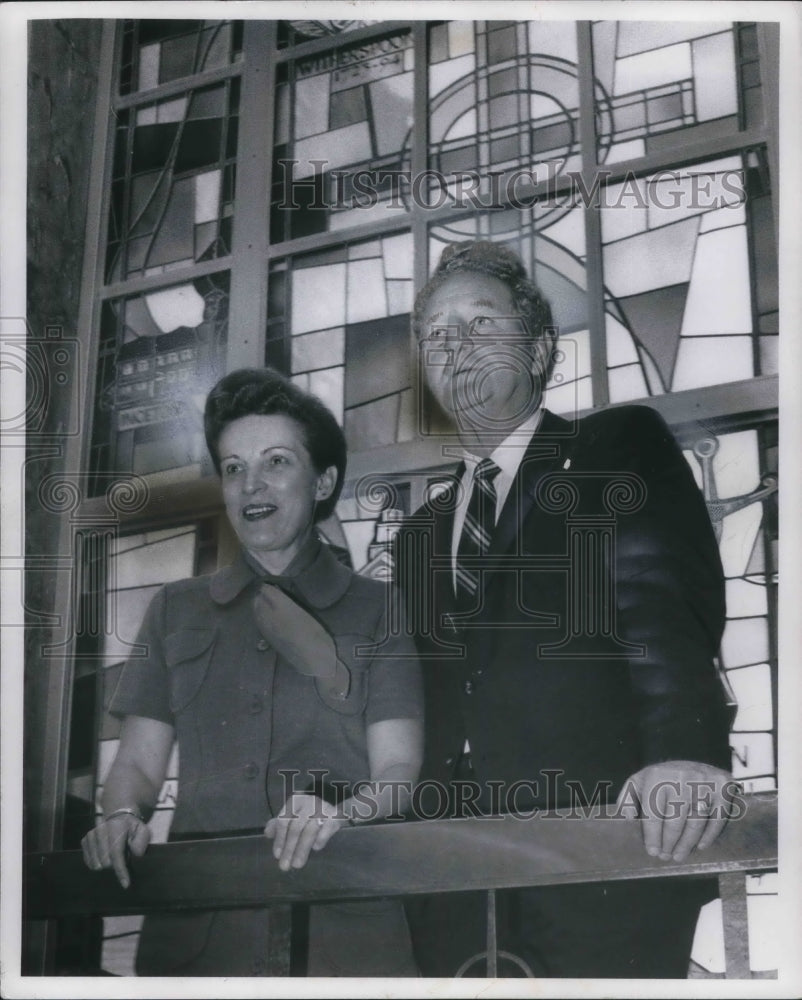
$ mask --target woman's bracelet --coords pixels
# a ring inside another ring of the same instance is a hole
[[[117,816],[126,814],[131,815],[141,822],[144,822],[144,819],[140,812],[137,808],[123,807],[115,810],[107,816],[104,816],[104,823]]]

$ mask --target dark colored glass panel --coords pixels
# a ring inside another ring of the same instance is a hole
[[[199,89],[193,93],[189,104],[188,119],[216,118],[224,116],[226,112],[225,99],[225,88],[220,86]]]
[[[660,288],[648,292],[618,299],[619,305],[627,318],[631,330],[637,341],[646,349],[658,368],[665,387],[670,388],[673,378],[688,287],[687,282],[676,285]]]
[[[645,125],[645,107],[643,103],[640,102],[631,104],[620,106],[613,109],[613,113],[614,127],[616,132],[622,132],[634,129],[642,129]]]
[[[216,244],[217,238],[218,225],[216,221],[213,221],[195,225],[194,230],[194,259],[197,261],[212,259],[218,256]]]
[[[131,167],[133,173],[138,173],[156,168],[163,167],[168,161],[178,130],[178,123],[159,124],[139,126],[135,129]]]
[[[512,135],[503,139],[492,141],[490,145],[492,163],[497,164],[512,159],[516,159],[520,153],[519,135]]]
[[[286,282],[287,276],[285,271],[271,273],[269,277],[268,288],[268,301],[267,306],[268,314],[268,318],[272,318],[283,316],[286,310]]]
[[[331,94],[329,110],[329,129],[336,129],[362,121],[367,118],[367,109],[365,97],[365,89],[362,85],[344,90],[335,92]]]
[[[107,282],[114,280],[113,273],[113,266],[119,252],[121,244],[118,242],[111,242],[107,243],[105,273]]]
[[[159,82],[162,83],[190,75],[196,70],[196,65],[198,42],[197,36],[184,36],[164,41],[161,47],[161,55],[159,67]]]
[[[232,241],[233,219],[232,215],[222,219],[220,223],[220,251],[221,255],[231,254],[232,250]]]
[[[134,22],[127,21],[123,33],[121,59],[120,93],[124,95],[130,92],[131,87],[134,41]]]
[[[389,445],[395,443],[397,436],[398,414],[401,394],[396,393],[390,396],[344,411],[344,430],[349,449],[356,452]]]
[[[229,164],[224,167],[223,174],[222,197],[222,202],[233,202],[235,195],[236,164]]]
[[[570,122],[563,121],[554,125],[532,129],[532,150],[536,153],[559,149],[565,149],[573,145],[574,135]]]
[[[409,340],[409,313],[394,316],[346,326],[345,373],[345,407],[350,408],[395,393],[407,387],[410,383]]]
[[[778,276],[773,214],[770,196],[755,197],[749,202],[750,234],[752,239],[757,303],[757,309],[760,314],[774,312],[778,307]]]
[[[742,96],[745,122],[745,127],[751,127],[761,123],[763,115],[763,111],[762,92],[760,88],[751,88],[744,91]]]
[[[225,154],[226,158],[234,158],[237,152],[239,123],[238,118],[230,118],[227,124],[226,147]]]
[[[309,184],[294,186],[292,193],[292,199],[298,207],[293,207],[290,211],[290,238],[297,238],[318,233],[325,232],[327,228],[328,210],[324,208],[311,206],[320,206],[324,203],[323,194],[326,188],[326,175],[317,174],[314,178],[308,178]]]
[[[429,37],[429,59],[432,64],[442,62],[448,58],[448,44],[447,25],[443,24],[434,26],[430,28]]]
[[[439,168],[444,174],[454,173],[465,170],[476,168],[478,156],[476,147],[472,141],[470,145],[444,152],[437,157]]]
[[[682,116],[682,105],[680,93],[676,93],[653,98],[648,101],[647,108],[648,119],[650,123],[656,123],[665,121]]]
[[[488,61],[491,65],[512,57],[517,54],[516,41],[516,29],[513,25],[502,29],[489,32],[487,37]]]
[[[127,147],[129,120],[129,113],[126,111],[120,111],[117,117],[117,128],[114,147],[113,172],[113,177],[118,178],[125,175],[127,164]]]
[[[95,673],[74,680],[71,713],[68,768],[72,769],[92,767],[96,737],[95,712]],[[98,595],[84,595],[83,600],[98,600]]]
[[[488,92],[490,97],[494,97],[499,95],[513,92],[517,90],[517,68],[510,68],[490,74],[488,80]]]
[[[741,28],[739,32],[739,39],[741,54],[742,58],[758,58],[758,47],[757,34],[755,25],[749,25]]]
[[[489,103],[489,117],[491,128],[497,128],[507,126],[514,124],[520,120],[520,114],[519,103],[517,95],[508,95],[501,97],[492,99]]]
[[[139,29],[139,44],[144,45],[174,37],[178,35],[199,32],[202,26],[203,22],[199,20],[158,19],[160,20],[145,19],[138,21]]]
[[[742,63],[741,72],[741,82],[744,87],[760,86],[761,82],[760,67],[758,61]]]
[[[243,41],[243,30],[244,22],[239,20],[232,23],[232,47],[233,53],[239,53],[242,51]]]
[[[222,121],[217,119],[205,119],[185,122],[182,131],[180,144],[175,163],[175,171],[179,172],[209,165],[217,162],[220,155],[220,146],[222,127]]]
[[[109,222],[109,234],[110,238],[120,237],[124,235],[125,229],[124,207],[125,201],[125,181],[114,181],[111,186]]]
[[[777,311],[773,311],[759,317],[759,330],[761,334],[778,334],[778,321],[779,315]]]
[[[709,139],[730,133],[739,129],[737,116],[728,116],[724,118],[707,121],[697,125],[667,130],[646,137],[646,149],[647,153],[669,150],[673,151],[677,144],[677,134],[681,134],[683,144],[692,142],[698,139]]]
[[[129,226],[132,235],[140,235],[152,232],[157,225],[163,211],[165,198],[168,190],[168,183],[169,179],[166,173],[162,171],[155,171],[132,178],[131,189],[131,202]],[[161,182],[161,191],[157,190]]]

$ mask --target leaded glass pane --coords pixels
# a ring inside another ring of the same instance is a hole
[[[776,455],[770,445],[774,431],[765,433],[762,456],[758,431],[748,430],[699,438],[685,454],[706,499],[718,540],[726,582],[727,619],[720,649],[720,660],[736,706],[731,735],[734,775],[745,779],[747,791],[774,787],[774,705],[776,698],[776,653],[772,646],[772,619],[776,613],[774,551],[776,493],[767,475],[777,476]]]
[[[113,627],[105,642],[102,680],[104,709],[108,707],[124,661],[129,654],[149,603],[162,584],[194,575],[198,537],[197,528],[192,524],[115,538],[110,547],[107,573],[109,585],[106,595],[106,628]],[[106,973],[131,976],[142,918],[138,916],[104,918],[101,966]],[[155,812],[149,823],[154,844],[166,842],[177,793],[178,769],[177,745],[173,747],[166,780],[159,794]],[[119,721],[104,711],[99,745],[94,797],[98,814],[104,782],[119,744]]]
[[[441,176],[431,181],[427,196],[437,204],[442,188],[454,194],[454,174],[466,173],[476,177],[478,196],[491,195],[491,171],[504,180],[523,171],[530,183],[566,170],[579,169],[578,118],[579,97],[576,58],[576,26],[568,22],[477,22],[457,22],[430,27],[430,45],[433,53],[428,70],[429,98],[429,168]]]
[[[754,26],[699,22],[688,23],[623,21],[619,22],[600,21],[592,25],[595,78],[599,86],[596,93],[599,162],[612,163],[676,145],[677,140],[694,141],[759,123],[761,113],[760,79],[755,58],[751,54]]]
[[[145,91],[166,83],[202,72],[224,67],[242,59],[242,22],[162,19],[125,21],[123,29],[123,56],[120,79],[120,94]]]
[[[299,59],[288,71],[281,67],[278,83],[281,95],[275,130],[271,224],[272,242],[344,228],[376,218],[387,220],[392,213],[406,213],[400,190],[400,175],[409,154],[408,145],[412,118],[413,84],[412,35],[402,32],[365,43]]]
[[[198,470],[207,457],[202,430],[202,412],[205,395],[223,372],[227,331],[229,277],[227,272],[203,277],[153,292],[108,301],[103,305],[96,389],[91,467],[94,472],[112,471],[145,473],[192,465]]]
[[[350,450],[365,450],[413,438],[415,430],[411,388],[409,324],[412,305],[412,243],[410,234],[399,234],[293,258],[291,271],[283,271],[284,261],[273,267],[271,281],[286,273],[291,286],[289,314],[280,313],[277,301],[272,302],[267,361],[282,366],[287,343],[289,367],[294,381],[324,400],[344,426]]]
[[[282,21],[278,22],[278,46],[282,48],[325,37],[335,37],[378,22],[374,20],[340,19],[316,19],[314,20],[304,20]]]
[[[132,118],[127,112],[118,119],[108,232],[106,282],[111,284],[138,275],[158,274],[231,253],[239,83],[237,79],[197,90],[179,98],[140,107]]]
[[[773,334],[776,328],[776,257],[772,211],[762,153],[734,156],[636,178],[605,187],[600,195],[604,282],[606,295],[609,389],[611,402],[752,378],[757,373],[758,332]],[[620,367],[634,363],[630,351],[621,348],[629,333],[642,368],[642,381]],[[768,371],[776,363],[769,343],[759,356]]]

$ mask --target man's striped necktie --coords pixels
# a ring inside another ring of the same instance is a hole
[[[476,603],[476,594],[479,589],[480,571],[474,560],[488,552],[494,527],[497,497],[493,480],[501,470],[489,457],[479,462],[474,471],[472,490],[458,547],[456,565],[456,594],[459,604],[471,607]]]

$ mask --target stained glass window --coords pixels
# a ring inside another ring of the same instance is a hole
[[[276,96],[271,237],[273,242],[334,230],[377,219],[388,221],[393,214],[406,213],[400,194],[400,177],[412,119],[413,89],[413,52],[410,32],[401,32],[363,44],[313,55],[280,66]]]
[[[728,23],[604,21],[593,24],[594,75],[597,82],[598,148],[599,162],[610,163],[672,148],[680,137],[686,142],[737,130],[745,124],[753,125],[760,112],[760,81],[754,50],[754,25],[740,27]]]
[[[140,474],[193,465],[199,473],[206,452],[202,429],[202,411],[206,393],[222,373],[227,333],[229,276],[226,272],[206,276],[161,290],[107,301],[103,304],[97,378],[91,465],[93,471],[111,470],[132,471]]]
[[[501,178],[524,168],[533,180],[542,180],[559,172],[580,169],[578,122],[579,93],[577,70],[576,26],[569,22],[451,22],[430,27],[429,104],[429,167],[446,177],[459,172],[474,172],[479,179],[478,192],[489,193],[491,172]]]
[[[372,241],[355,243],[315,254],[301,255],[274,265],[271,274],[271,296],[267,361],[289,369],[295,381],[323,399],[343,424],[350,450],[365,450],[411,439],[415,432],[410,366],[409,318],[412,306],[412,246],[410,234],[399,234]],[[289,364],[284,358],[289,344]]]
[[[107,621],[115,621],[114,633],[106,636],[102,651],[102,684],[104,713],[101,726],[95,792],[98,815],[104,781],[118,748],[120,721],[106,711],[120,675],[124,660],[135,640],[149,602],[162,584],[191,576],[195,573],[198,547],[198,532],[195,526],[189,525],[120,537],[112,543],[108,570],[109,588],[106,595]],[[133,963],[138,935],[142,920],[141,916],[104,918],[104,936],[101,965],[104,971],[120,975],[134,975]],[[150,822],[154,843],[164,843],[167,839],[178,787],[178,754],[175,746],[168,767],[167,778],[160,792],[155,812]],[[207,567],[197,567],[202,572]]]
[[[131,20],[123,22],[120,91],[123,95],[155,88],[160,85],[205,71],[222,68],[242,58],[242,22],[161,19],[157,20]]]
[[[117,121],[107,249],[107,283],[117,282],[135,275],[151,275],[227,255],[231,250],[239,102],[239,79],[191,91],[179,97],[120,112]]]
[[[606,188],[601,212],[610,401],[617,401],[746,379],[776,369],[776,261],[772,216],[765,208],[769,200],[761,158],[756,154],[738,155],[626,181]],[[757,264],[758,282],[754,284],[752,257],[756,245],[762,247],[764,258]]]
[[[338,36],[378,22],[373,20],[323,19],[315,20],[304,20],[282,21],[278,22],[278,42],[279,48],[283,48],[323,37]]]

